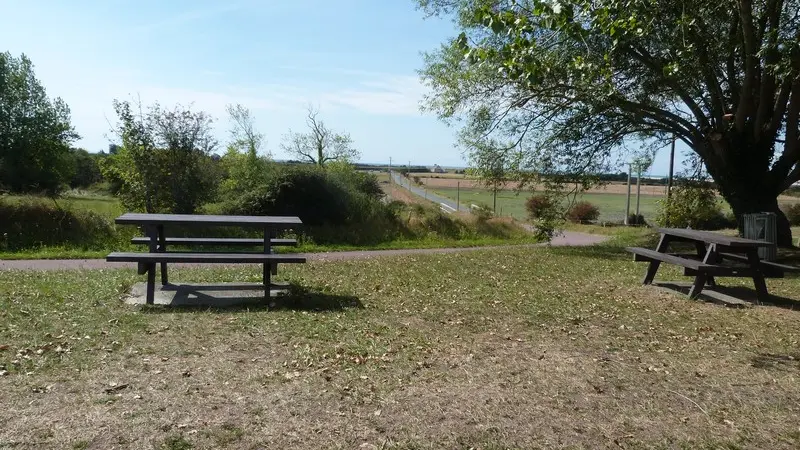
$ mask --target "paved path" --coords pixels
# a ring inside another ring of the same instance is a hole
[[[608,237],[582,233],[565,231],[563,235],[555,237],[550,243],[506,246],[495,246],[452,248],[413,249],[332,252],[322,253],[309,253],[305,255],[309,261],[323,261],[350,260],[401,255],[433,254],[456,253],[490,249],[519,248],[543,246],[584,246],[593,245],[605,241]],[[136,268],[136,263],[111,263],[101,259],[74,259],[72,260],[6,260],[0,261],[0,270],[47,270]],[[171,264],[175,266],[205,266],[202,264]]]
[[[458,210],[463,211],[469,211],[470,207],[462,203],[461,206],[457,205],[456,201],[436,194],[423,188],[416,186],[407,179],[396,172],[391,172],[391,176],[395,184],[399,185],[420,197],[424,198],[435,203],[438,203],[443,211],[450,213]]]

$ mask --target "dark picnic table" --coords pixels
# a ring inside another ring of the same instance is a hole
[[[108,255],[106,259],[110,261],[138,263],[140,274],[147,273],[147,303],[152,304],[154,300],[155,268],[156,264],[160,264],[162,286],[168,284],[167,264],[176,262],[189,263],[256,263],[263,264],[263,281],[265,288],[265,296],[269,298],[271,284],[270,273],[276,271],[277,263],[305,263],[305,256],[293,254],[273,254],[273,246],[297,245],[294,239],[276,239],[277,233],[282,230],[301,227],[302,221],[296,216],[249,216],[126,213],[114,220],[116,224],[140,226],[144,231],[145,237],[132,239],[133,244],[146,244],[149,252],[115,252]],[[202,238],[168,237],[166,230],[174,226],[189,227],[235,227],[263,230],[263,238],[256,239],[240,238]],[[168,246],[179,245],[183,247],[206,246],[257,246],[262,249],[258,252],[229,251],[225,252],[202,252],[192,251],[168,252]]]
[[[657,228],[661,238],[655,250],[636,247],[626,248],[634,254],[634,261],[644,261],[650,263],[642,283],[646,285],[652,283],[662,261],[684,267],[684,275],[695,277],[689,293],[690,298],[696,298],[706,285],[716,286],[716,277],[752,277],[759,302],[764,302],[770,298],[764,278],[783,278],[785,271],[798,271],[795,267],[760,260],[758,253],[759,247],[775,245],[768,242],[743,238],[705,231],[675,228]],[[688,243],[694,246],[695,253],[670,253],[671,243]]]

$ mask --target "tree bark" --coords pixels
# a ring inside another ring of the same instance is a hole
[[[737,219],[739,232],[743,235],[743,214],[770,212],[776,214],[776,244],[781,247],[793,247],[791,228],[788,219],[779,207],[777,198],[780,193],[770,178],[769,167],[769,160],[763,157],[768,153],[752,145],[747,145],[747,140],[743,139],[739,140],[728,137],[725,141],[716,143],[719,147],[715,153],[725,155],[725,159],[713,156],[705,161],[706,168],[716,183],[722,196],[730,205]]]

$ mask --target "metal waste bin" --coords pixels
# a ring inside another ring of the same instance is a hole
[[[767,261],[775,261],[777,254],[776,241],[777,243],[776,220],[776,213],[755,213],[753,214],[743,214],[743,224],[744,238],[766,241],[774,245],[763,247],[759,247],[758,252],[760,259]]]

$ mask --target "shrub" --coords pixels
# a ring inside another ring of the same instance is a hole
[[[296,215],[307,225],[313,226],[332,225],[348,225],[367,222],[376,217],[391,216],[391,211],[379,199],[376,191],[377,179],[369,174],[349,174],[342,171],[330,171],[314,166],[298,165],[276,167],[264,184],[230,202],[223,209],[226,213],[252,215]]]
[[[31,198],[18,201],[0,201],[0,249],[7,251],[14,251],[37,248],[43,246],[65,246],[87,248],[102,248],[111,241],[116,239],[116,233],[111,221],[100,215],[91,211],[65,209],[53,202],[42,199]]]
[[[630,214],[628,217],[628,225],[637,226],[647,225],[646,224],[646,222],[642,214],[638,215],[634,213],[635,214]]]
[[[710,185],[690,182],[686,182],[673,189],[671,199],[658,200],[659,210],[655,221],[660,225],[683,228],[687,227],[703,230],[716,230],[736,227],[736,221],[723,213],[720,201],[715,190]]]
[[[555,205],[551,197],[541,194],[536,194],[528,198],[525,205],[529,218],[536,219],[547,217],[552,211]]]
[[[796,226],[800,225],[800,203],[793,203],[784,207],[783,210],[787,218],[792,226]]]
[[[593,221],[599,219],[599,209],[591,203],[586,201],[579,201],[574,204],[567,212],[566,218],[573,223],[583,223]]]
[[[471,208],[470,211],[477,221],[481,222],[485,222],[494,217],[494,213],[492,209],[487,205],[483,204],[479,204]]]

